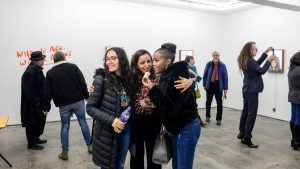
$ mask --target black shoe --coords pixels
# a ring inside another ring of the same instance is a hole
[[[217,124],[216,122],[217,125],[221,125],[221,120],[217,120]]]
[[[45,139],[38,139],[37,142],[37,144],[43,144],[47,143],[47,140]]]
[[[294,136],[295,136],[293,140],[295,141],[293,141],[294,145],[293,149],[296,150],[299,148],[300,148],[300,125],[295,125],[294,128]]]
[[[243,138],[241,141],[244,145],[245,144],[250,148],[258,148],[258,145],[253,144],[250,138],[244,137]]]
[[[237,137],[238,139],[242,140],[244,136],[244,134],[240,133],[239,133]]]
[[[291,141],[291,147],[295,147],[294,140],[293,138]]]
[[[203,127],[207,126],[206,125],[206,123],[201,120],[200,121],[200,125]]]
[[[35,150],[40,150],[44,149],[44,147],[36,144],[32,145],[28,145],[28,149]]]
[[[206,117],[206,122],[210,122],[210,118],[208,117]]]

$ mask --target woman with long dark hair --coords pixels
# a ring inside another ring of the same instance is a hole
[[[98,166],[105,169],[112,168],[123,169],[130,141],[131,127],[131,118],[126,124],[122,121],[119,118],[121,112],[131,105],[133,90],[131,86],[132,83],[129,68],[129,62],[125,52],[122,48],[116,47],[112,47],[106,53],[104,59],[104,69],[100,69],[96,70],[96,75],[93,83],[94,87],[94,91],[91,93],[86,106],[87,108],[87,112],[95,121],[93,137],[93,162]]]
[[[152,162],[152,154],[155,143],[156,138],[160,130],[161,123],[158,117],[154,115],[152,110],[154,106],[151,100],[147,94],[148,92],[148,88],[144,87],[142,83],[142,78],[146,72],[150,72],[150,80],[153,81],[155,80],[155,76],[154,71],[152,67],[152,58],[149,52],[145,50],[141,49],[134,53],[131,59],[131,63],[130,68],[132,77],[134,82],[132,85],[135,90],[134,117],[133,121],[134,126],[132,129],[132,141],[136,146],[135,158],[131,157],[131,168],[135,168],[139,169],[144,168],[144,150],[146,147],[147,165],[147,169],[161,169],[161,165]]]
[[[292,135],[291,145],[296,151],[300,146],[300,52],[298,52],[294,54],[290,60],[290,65],[288,74],[289,90],[288,97],[288,101],[291,102],[291,110],[292,110],[290,123],[290,127]]]
[[[262,76],[267,71],[271,64],[271,62],[274,58],[273,55],[268,57],[267,53],[273,49],[272,47],[268,47],[257,61],[253,58],[256,56],[258,50],[255,42],[247,42],[244,46],[240,53],[238,59],[237,59],[240,71],[242,71],[244,76],[243,83],[243,90],[242,88],[244,102],[243,107],[242,113],[241,113],[239,129],[240,132],[236,138],[241,139],[241,142],[251,148],[258,148],[258,145],[253,144],[251,140],[252,136],[252,132],[256,120],[258,105],[258,97],[259,93],[263,91],[264,86]],[[263,60],[267,59],[263,67],[259,66],[265,61]]]
[[[134,115],[132,131],[132,142],[136,144],[136,149],[135,158],[131,157],[131,168],[133,169],[138,168],[136,169],[144,168],[144,146],[145,144],[147,159],[147,169],[160,169],[161,165],[156,164],[152,162],[152,154],[156,139],[161,127],[161,122],[158,115],[153,112],[154,105],[148,95],[148,88],[142,85],[142,78],[146,72],[150,72],[149,78],[152,82],[156,84],[158,83],[158,79],[156,78],[154,70],[152,66],[152,58],[150,54],[147,50],[141,49],[134,53],[131,59],[131,63],[130,68],[132,77],[134,82],[132,85],[135,92]],[[193,81],[192,79],[182,78],[179,80],[174,82],[177,90],[185,90],[191,86]]]
[[[187,78],[189,77],[189,73],[187,65],[187,62],[183,61],[174,63],[176,50],[176,45],[171,43],[166,43],[161,46],[161,48],[157,49],[154,54],[154,58],[153,67],[155,72],[158,76],[159,82],[158,84],[153,83],[150,79],[145,77],[142,82],[149,90],[148,94],[156,107],[154,110],[157,113],[166,129],[172,134],[172,144],[173,156],[172,165],[174,169],[181,168],[192,169],[196,145],[200,136],[201,129],[197,109],[197,105],[192,87],[182,92],[178,90],[174,87],[174,81],[178,80],[182,77]]]

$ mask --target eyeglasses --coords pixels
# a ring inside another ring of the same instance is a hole
[[[114,62],[119,58],[117,56],[113,56],[111,57],[105,57],[104,61],[105,59],[105,62],[112,61],[110,62]]]

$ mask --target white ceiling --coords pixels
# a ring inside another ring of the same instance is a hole
[[[250,9],[262,6],[268,6],[290,10],[296,11],[300,11],[300,0],[115,0],[117,1],[138,3],[143,4],[163,6],[167,7],[183,9],[190,10],[206,12],[221,14],[225,14],[232,13],[239,11]]]

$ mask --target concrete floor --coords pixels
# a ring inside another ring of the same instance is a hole
[[[294,151],[290,146],[290,138],[289,123],[260,116],[258,116],[253,133],[253,142],[260,145],[258,149],[252,149],[248,148],[237,139],[240,111],[225,108],[221,127],[217,126],[215,120],[215,113],[212,114],[211,122],[202,130],[200,141],[198,143],[194,163],[194,169],[300,169],[300,151]],[[43,137],[49,140],[44,150],[38,151],[27,150],[27,145],[24,128],[17,126],[10,126],[4,129],[0,130],[0,151],[12,164],[14,169],[94,169],[98,168],[91,161],[91,155],[88,154],[82,137],[80,128],[76,120],[71,123],[70,138],[70,144],[69,161],[63,161],[56,156],[61,152],[60,139],[60,122],[47,123]],[[0,158],[0,169],[7,169],[9,168],[4,161]],[[199,110],[201,117],[205,116],[204,109]],[[171,169],[171,162],[169,165],[162,167],[165,169]],[[126,160],[126,169],[129,169],[128,164],[129,160]],[[212,113],[216,111],[216,109],[212,109]],[[89,120],[90,127],[92,121]]]

